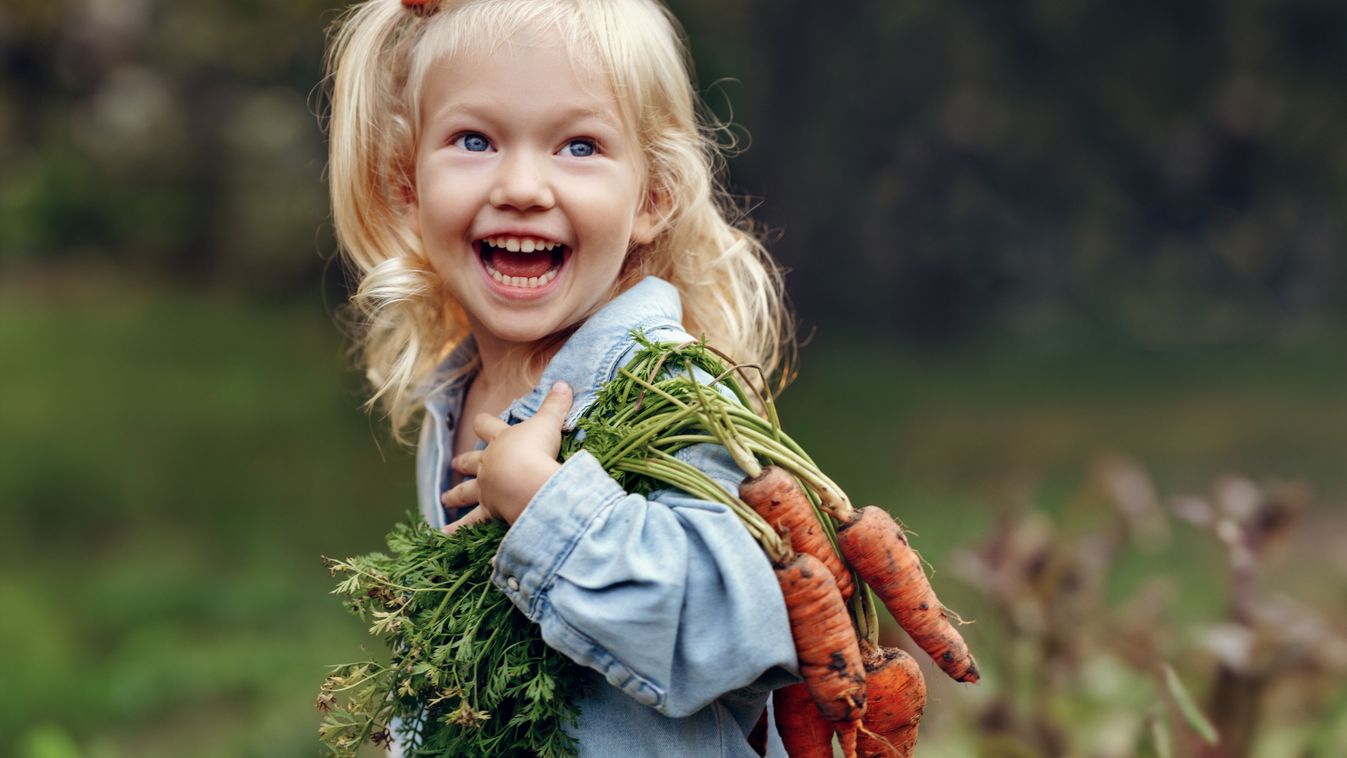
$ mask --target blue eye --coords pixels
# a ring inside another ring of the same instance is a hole
[[[589,139],[574,139],[567,143],[563,150],[573,157],[589,157],[595,154],[597,150],[594,140]]]
[[[485,152],[491,149],[490,143],[485,136],[477,133],[468,133],[458,137],[455,141],[456,145],[467,151],[474,152]]]

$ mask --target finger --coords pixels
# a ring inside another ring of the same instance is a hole
[[[481,459],[484,451],[479,451],[475,450],[454,457],[451,463],[452,469],[457,473],[469,476],[477,476]]]
[[[477,504],[480,500],[480,491],[477,479],[473,479],[461,483],[445,492],[440,499],[445,508],[454,508]]]
[[[468,525],[480,523],[490,520],[490,514],[480,505],[471,510],[459,519],[442,527],[442,532],[448,535],[452,534],[460,528]]]
[[[535,417],[541,416],[552,421],[558,429],[562,427],[573,402],[573,389],[565,382],[557,381],[551,388],[540,407]]]
[[[488,443],[495,439],[498,434],[509,426],[507,423],[492,415],[483,413],[477,415],[474,419],[473,425],[474,431],[480,439]]]

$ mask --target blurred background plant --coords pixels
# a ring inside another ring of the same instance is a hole
[[[1347,308],[1343,251],[1347,235],[1347,5],[1319,0],[1141,3],[851,1],[825,9],[801,2],[678,0],[711,110],[738,123],[732,186],[770,230],[807,330],[798,381],[782,400],[787,425],[857,500],[886,503],[912,527],[949,603],[977,622],[965,630],[989,673],[979,688],[934,688],[922,755],[1165,755],[1347,755],[1347,701],[1340,646],[1347,620],[1347,432]],[[362,391],[330,314],[346,293],[327,226],[320,127],[322,30],[342,5],[328,1],[12,0],[0,11],[0,562],[0,755],[311,755],[317,744],[312,697],[325,671],[363,643],[364,630],[337,605],[317,556],[367,552],[412,503],[410,456],[358,409]],[[1176,705],[1177,679],[1222,738],[1207,747]]]
[[[1218,479],[1211,497],[1186,496],[1162,505],[1148,474],[1132,461],[1115,457],[1100,460],[1084,490],[1053,520],[1039,510],[1008,509],[979,545],[955,552],[951,566],[978,596],[970,605],[984,623],[977,627],[984,644],[999,652],[989,676],[1002,685],[983,695],[974,717],[961,707],[958,717],[977,723],[979,755],[1173,756],[1337,756],[1347,743],[1341,701],[1347,693],[1347,636],[1318,609],[1263,582],[1272,548],[1283,548],[1306,511],[1311,495],[1303,485],[1275,484],[1265,488],[1232,474]],[[1201,573],[1166,569],[1177,561],[1165,555],[1207,550],[1216,541],[1227,558],[1223,573],[1208,562]],[[1194,684],[1207,698],[1200,703],[1189,693]]]

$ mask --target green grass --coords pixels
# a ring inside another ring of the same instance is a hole
[[[0,370],[5,378],[0,484],[0,643],[7,662],[0,702],[0,754],[12,754],[25,734],[65,733],[74,743],[121,755],[195,755],[312,755],[316,750],[313,698],[326,666],[357,654],[366,634],[336,603],[319,555],[363,552],[378,546],[389,523],[414,506],[411,458],[385,442],[360,410],[335,332],[318,307],[252,307],[220,298],[81,292],[41,300],[8,292],[0,303]]]
[[[250,305],[222,297],[86,286],[0,296],[0,368],[6,400],[0,411],[0,635],[0,755],[312,755],[317,749],[312,701],[326,665],[357,657],[367,635],[332,599],[319,554],[348,555],[376,548],[388,526],[413,506],[412,460],[359,410],[358,380],[346,367],[337,332],[319,305]],[[1019,501],[1060,515],[1070,506],[1095,455],[1115,451],[1133,455],[1155,472],[1165,492],[1203,488],[1221,470],[1308,479],[1329,509],[1342,501],[1347,475],[1338,465],[1347,435],[1347,399],[1335,380],[1347,374],[1347,352],[1336,338],[1285,348],[1150,353],[1085,345],[1047,349],[997,345],[939,354],[912,353],[836,335],[805,350],[801,378],[781,401],[787,426],[858,500],[886,503],[920,534],[920,548],[939,568],[952,547],[978,540],[999,507]],[[1158,567],[1186,572],[1185,563],[1212,559],[1171,551],[1119,578],[1121,592]]]

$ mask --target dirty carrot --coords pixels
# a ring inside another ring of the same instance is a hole
[[[838,736],[839,746],[844,758],[857,758],[858,737],[863,727],[862,720],[851,721],[834,725]]]
[[[787,755],[793,758],[833,758],[832,740],[833,730],[831,724],[823,718],[803,683],[776,690],[773,695],[774,719]]]
[[[852,577],[826,536],[809,499],[795,478],[787,471],[777,466],[765,466],[758,476],[745,478],[739,486],[739,497],[757,512],[773,528],[787,533],[792,547],[796,552],[808,553],[821,561],[832,574],[844,601],[849,600],[854,590]]]
[[[804,684],[824,719],[832,723],[839,733],[856,726],[865,713],[865,687],[864,672],[855,631],[830,572],[819,560],[806,553],[799,553],[785,565],[777,564],[776,573],[782,590]]]
[[[898,648],[881,647],[862,642],[862,653],[867,679],[867,712],[863,722],[865,729],[858,738],[858,754],[863,758],[910,758],[915,747],[919,722],[924,711],[926,700],[926,684],[917,663],[910,655]]]
[[[901,527],[883,510],[874,505],[857,510],[854,518],[838,527],[838,545],[847,561],[871,588],[900,625],[946,674],[957,681],[975,684],[981,676],[962,636],[951,625],[924,572],[917,554],[911,548]]]

